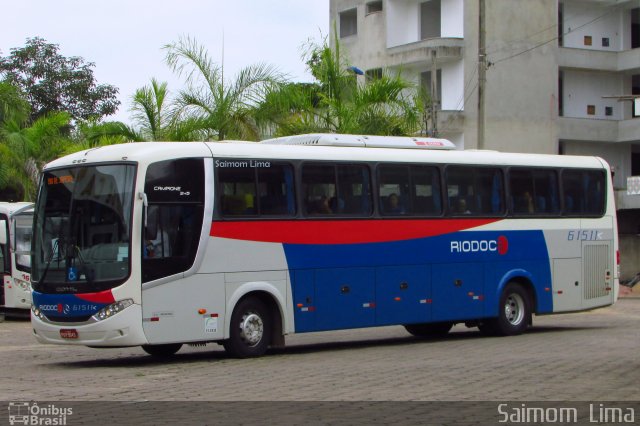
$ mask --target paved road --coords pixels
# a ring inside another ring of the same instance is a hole
[[[176,357],[167,362],[158,362],[138,348],[102,349],[40,345],[31,337],[29,322],[7,321],[0,324],[0,359],[1,373],[0,401],[32,400],[57,401],[101,400],[124,401],[362,401],[491,400],[640,401],[640,299],[622,299],[615,306],[590,312],[535,318],[533,328],[522,336],[503,338],[482,338],[476,330],[457,325],[445,339],[427,341],[413,338],[400,327],[329,332],[288,337],[286,348],[271,351],[269,355],[258,359],[240,360],[227,358],[220,345],[211,345],[201,348],[183,347]]]
[[[6,321],[0,324],[0,363],[3,378],[0,390],[0,402],[21,399],[46,400],[96,400],[105,398],[120,401],[142,400],[265,401],[376,401],[447,400],[640,400],[640,299],[621,299],[615,306],[590,312],[534,318],[534,327],[522,336],[502,338],[481,337],[476,330],[457,325],[446,339],[426,341],[413,338],[401,326],[288,336],[286,348],[275,350],[265,357],[246,360],[228,359],[220,346],[214,344],[201,348],[183,347],[176,357],[166,362],[158,362],[138,348],[116,349],[92,349],[83,347],[40,345],[31,337],[29,322]]]

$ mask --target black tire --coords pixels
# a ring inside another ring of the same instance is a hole
[[[232,356],[240,358],[256,357],[264,354],[268,348],[271,341],[272,329],[272,323],[267,306],[260,300],[256,298],[250,297],[239,302],[234,309],[231,319],[230,338],[223,343],[226,351]]]
[[[480,331],[484,334],[502,336],[510,336],[522,334],[528,327],[531,321],[531,304],[528,292],[520,285],[516,283],[508,283],[500,297],[498,316],[499,317],[485,320],[479,326]]]
[[[411,334],[417,337],[443,337],[450,331],[453,326],[453,322],[439,322],[437,323],[432,323],[410,324],[404,326],[407,331]]]
[[[182,346],[179,342],[174,344],[170,344],[148,345],[142,345],[142,349],[150,355],[161,358],[165,358],[173,356]]]

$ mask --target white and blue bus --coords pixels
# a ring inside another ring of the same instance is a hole
[[[33,212],[33,204],[25,202],[0,202],[0,260],[2,280],[2,286],[0,290],[0,312],[6,316],[28,317],[31,304],[30,266],[30,254],[32,234]]]
[[[140,346],[151,355],[171,355],[184,344],[220,343],[235,357],[261,356],[269,346],[282,346],[287,334],[400,324],[416,336],[443,335],[457,322],[477,327],[487,335],[521,334],[532,322],[532,316],[586,310],[614,304],[618,292],[618,247],[615,209],[609,166],[600,158],[455,150],[451,143],[441,139],[373,137],[319,134],[276,139],[257,143],[144,143],[109,146],[73,154],[50,163],[44,170],[35,212],[32,258],[33,290],[32,322],[36,338],[43,343],[87,345],[93,347]]]

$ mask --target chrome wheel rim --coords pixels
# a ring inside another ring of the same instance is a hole
[[[511,325],[516,326],[520,324],[523,321],[525,312],[524,300],[519,294],[513,293],[506,298],[504,308],[505,318]]]
[[[240,338],[250,346],[256,346],[261,341],[264,334],[264,324],[260,316],[253,312],[248,312],[243,317],[240,324]]]

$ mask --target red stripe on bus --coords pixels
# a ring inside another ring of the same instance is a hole
[[[110,289],[102,292],[90,293],[76,294],[75,296],[79,299],[85,301],[94,303],[109,304],[114,303],[115,299]]]
[[[486,219],[410,220],[321,220],[293,221],[289,220],[281,221],[217,221],[212,223],[210,235],[216,237],[249,241],[291,244],[347,244],[389,242],[431,237],[474,228],[495,222],[501,219],[490,218]]]

